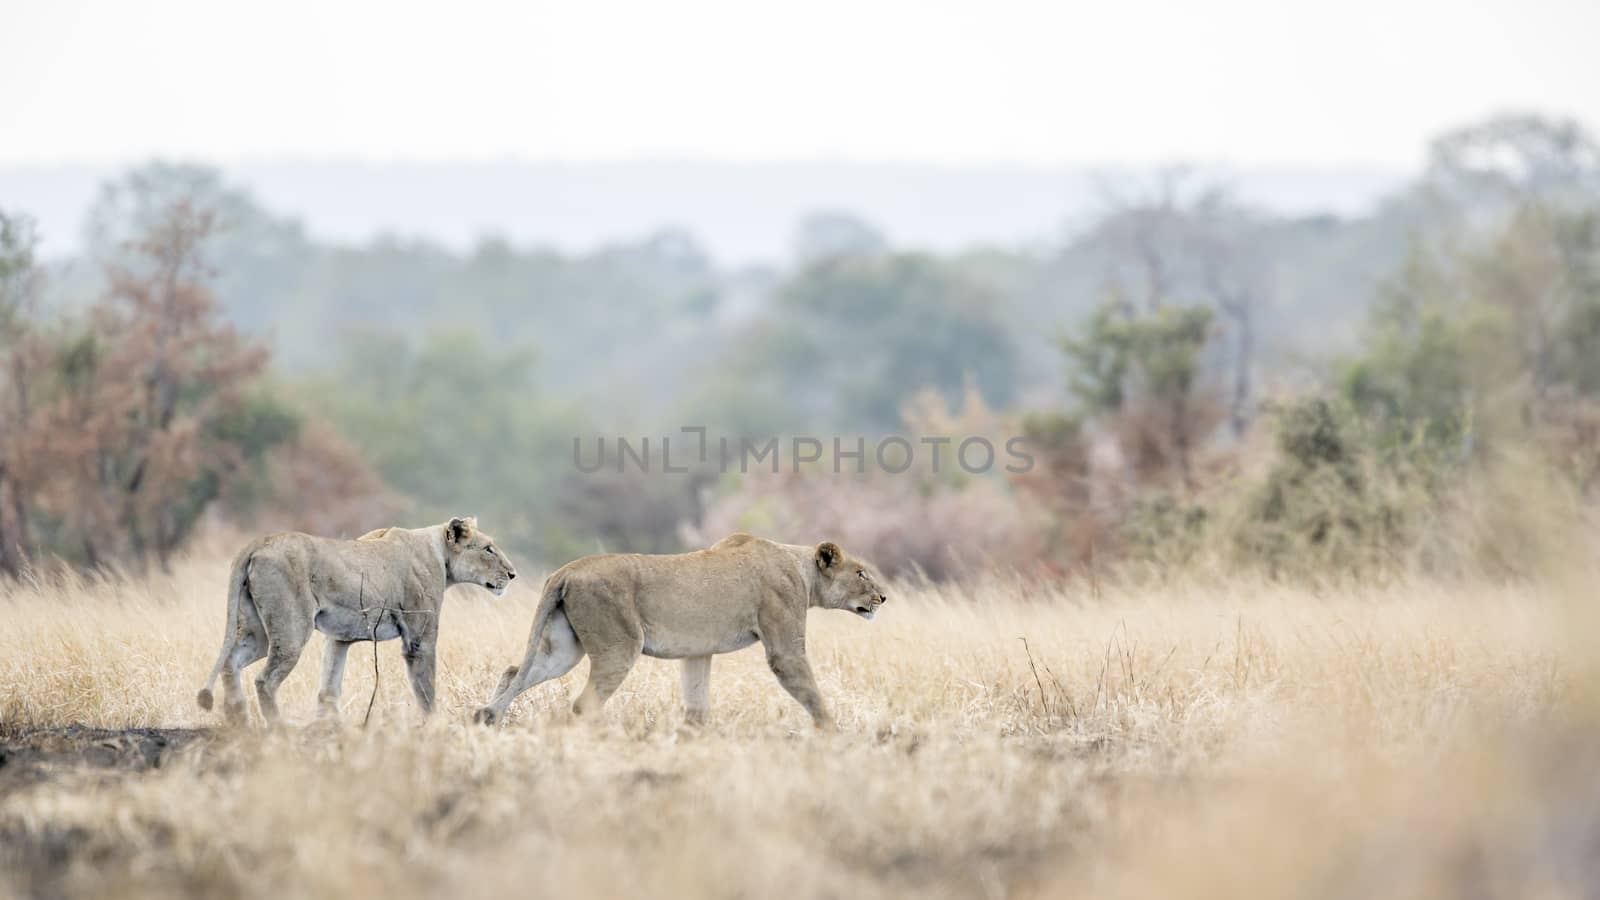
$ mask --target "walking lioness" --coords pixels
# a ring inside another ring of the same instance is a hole
[[[226,709],[228,720],[241,723],[249,715],[239,671],[264,656],[269,659],[256,684],[262,715],[270,722],[277,718],[276,691],[296,664],[314,629],[326,635],[319,702],[323,714],[336,712],[348,649],[356,641],[400,639],[413,692],[425,714],[433,706],[435,653],[439,614],[446,587],[456,584],[478,584],[500,596],[516,574],[513,564],[469,518],[455,518],[439,525],[415,529],[383,528],[350,542],[298,533],[273,534],[250,543],[235,559],[230,577],[226,629],[218,659],[196,701],[204,710],[213,707],[211,688],[220,672],[227,686]]]
[[[608,700],[641,655],[683,660],[682,683],[687,720],[698,725],[709,716],[709,675],[712,656],[763,642],[769,666],[782,686],[809,712],[818,728],[831,729],[834,722],[816,686],[805,652],[806,617],[809,607],[850,610],[870,620],[887,598],[870,568],[829,541],[813,546],[780,544],[745,534],[734,534],[706,550],[674,555],[615,554],[587,557],[567,564],[548,578],[536,612],[522,665],[506,670],[492,700],[474,716],[479,723],[494,724],[518,695],[536,684],[565,674],[587,654],[592,658],[588,683],[573,706],[578,715],[595,712]]]

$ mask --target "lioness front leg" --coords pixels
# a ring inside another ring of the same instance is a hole
[[[686,723],[697,727],[708,722],[710,711],[710,701],[709,682],[712,655],[685,658],[682,662],[682,688]]]
[[[432,713],[434,704],[435,662],[434,646],[408,642],[404,656],[413,693],[425,717]]]
[[[764,638],[769,666],[785,690],[807,710],[819,730],[832,731],[836,725],[822,698],[805,654],[803,638],[786,640],[772,640]]]

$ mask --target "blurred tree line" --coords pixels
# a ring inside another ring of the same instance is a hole
[[[738,527],[802,541],[847,534],[887,568],[950,576],[980,562],[1067,572],[1122,558],[1188,559],[1204,551],[1281,570],[1308,560],[1371,566],[1443,554],[1420,536],[1452,500],[1453,472],[1529,447],[1582,494],[1599,482],[1600,165],[1592,138],[1571,122],[1507,115],[1439,137],[1419,178],[1365,216],[1284,218],[1247,207],[1225,186],[1173,169],[1142,185],[1107,186],[1104,209],[1053,246],[934,255],[906,250],[847,212],[822,212],[800,223],[788,267],[719,268],[688,234],[672,229],[578,255],[484,239],[469,252],[391,236],[360,246],[324,245],[206,167],[149,164],[104,187],[88,218],[85,258],[47,266],[35,258],[32,225],[14,209],[0,215],[0,566],[15,572],[31,556],[90,566],[130,560],[160,565],[206,520],[352,535],[378,524],[477,513],[509,548],[552,563],[594,549],[669,551]],[[1038,463],[1027,473],[914,470],[905,476],[818,477],[816,472],[743,479],[697,466],[689,474],[578,472],[571,461],[574,438],[675,435],[683,425],[705,426],[711,436],[943,434],[1026,435]]]
[[[284,494],[294,480],[278,470],[286,464],[348,469],[354,474],[323,496],[331,512],[340,499],[382,494],[382,486],[349,458],[354,452],[329,434],[302,441],[300,418],[263,387],[268,353],[227,324],[211,290],[204,246],[217,225],[215,211],[180,201],[153,211],[101,261],[99,294],[78,312],[51,315],[40,309],[42,275],[33,258],[36,237],[28,220],[0,214],[0,362],[4,368],[0,442],[0,569],[17,573],[29,557],[47,554],[72,563],[95,566],[125,561],[165,565],[210,508],[226,500],[235,508],[300,505],[305,498]]]
[[[1063,475],[1022,481],[1025,494],[1077,528],[1043,554],[1061,566],[1080,564],[1098,552],[1185,563],[1201,552],[1274,571],[1350,572],[1492,565],[1498,573],[1525,571],[1535,560],[1507,549],[1527,549],[1528,521],[1516,521],[1517,501],[1490,509],[1485,496],[1514,460],[1523,488],[1588,504],[1600,482],[1600,328],[1600,152],[1593,138],[1571,123],[1512,115],[1439,137],[1423,178],[1388,205],[1416,223],[1403,242],[1404,254],[1365,304],[1358,341],[1326,357],[1315,379],[1264,395],[1256,406],[1270,414],[1256,440],[1240,423],[1248,329],[1230,303],[1259,293],[1246,275],[1227,275],[1240,291],[1212,288],[1175,307],[1159,289],[1171,270],[1150,227],[1128,245],[1131,263],[1147,275],[1142,299],[1117,288],[1089,321],[1062,338],[1076,402],[1065,411],[1034,414],[1025,424],[1045,444],[1051,467],[1098,487],[1098,493],[1066,489]]]

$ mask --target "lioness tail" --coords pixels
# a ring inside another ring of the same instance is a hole
[[[551,616],[561,605],[565,597],[566,579],[559,571],[550,577],[545,583],[531,631],[529,648],[539,647]]]
[[[242,597],[247,588],[248,568],[252,553],[247,550],[236,559],[230,576],[229,593],[225,624],[225,631],[220,653],[202,689],[197,693],[196,700],[201,709],[210,710],[213,706],[212,687],[233,649],[238,633],[238,620]]]

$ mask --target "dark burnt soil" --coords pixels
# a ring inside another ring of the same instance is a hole
[[[217,739],[210,729],[154,728],[105,729],[75,725],[59,728],[22,728],[0,724],[0,798],[56,785],[71,791],[94,790],[101,784],[157,771],[174,761],[178,754],[202,751]],[[97,834],[78,826],[47,824],[36,828],[11,819],[0,821],[0,893],[29,898],[61,898],[87,895],[112,896],[122,893],[117,883],[95,878],[95,873],[107,869],[120,870],[132,865],[132,849],[119,845],[115,835]],[[217,881],[194,882],[194,873],[157,865],[148,885],[151,896],[213,896]],[[156,830],[150,847],[160,848],[163,835]]]
[[[211,742],[211,729],[154,728],[104,729],[76,725],[47,729],[16,728],[0,725],[0,794],[49,780],[63,773],[102,770],[107,774],[147,771],[160,768],[176,754],[186,748]]]

